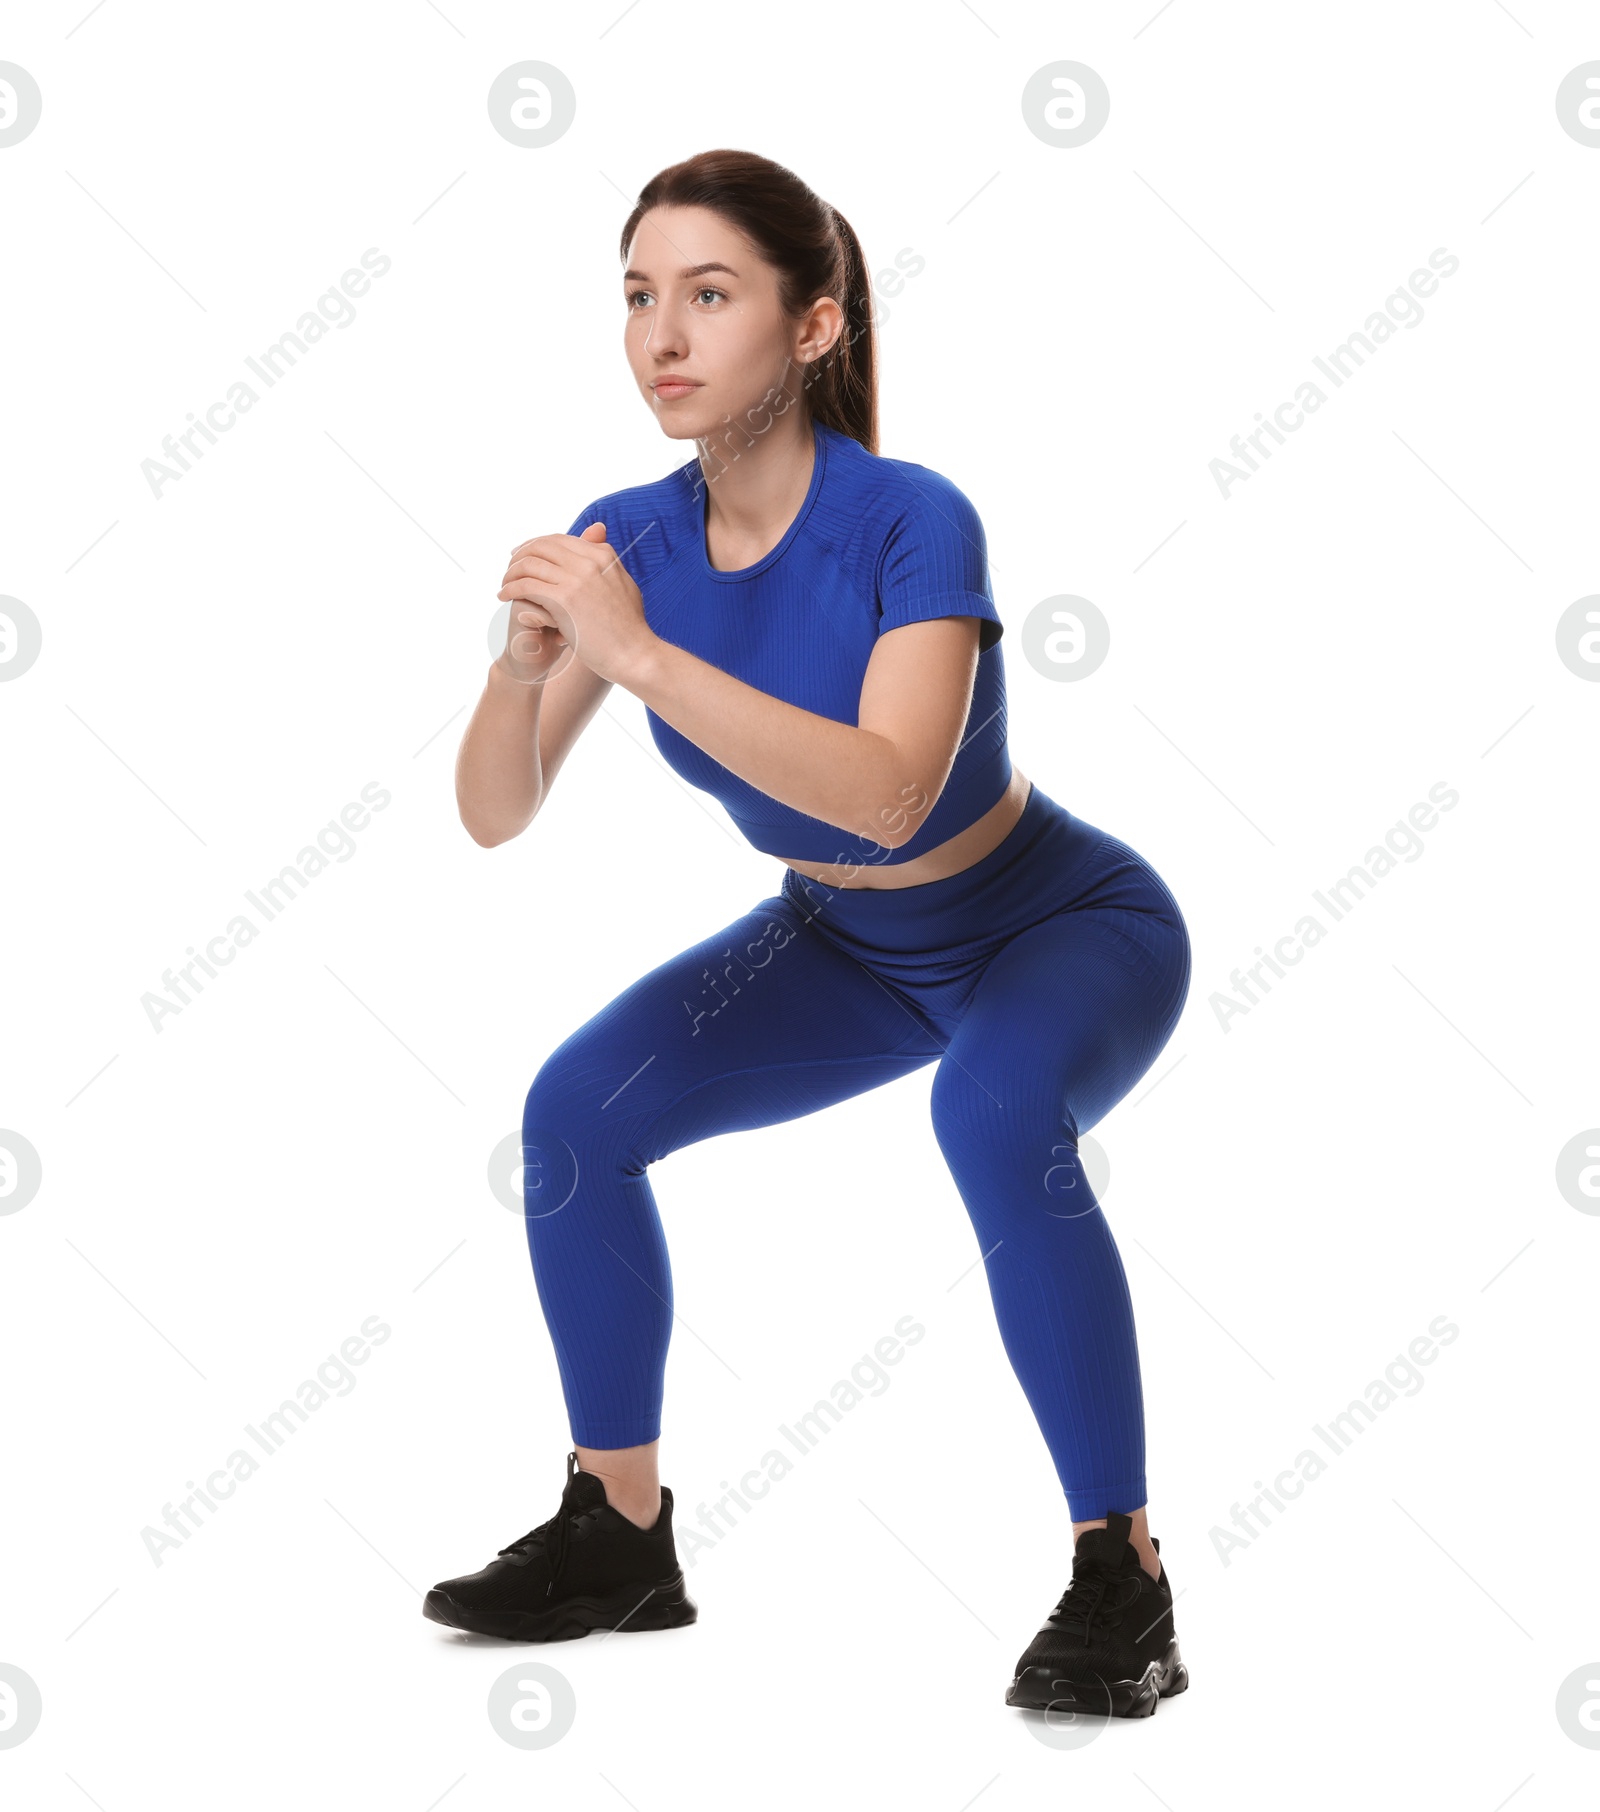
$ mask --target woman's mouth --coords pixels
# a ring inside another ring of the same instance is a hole
[[[673,400],[687,395],[701,386],[696,382],[681,380],[662,379],[655,382],[652,386],[654,394],[658,400]]]

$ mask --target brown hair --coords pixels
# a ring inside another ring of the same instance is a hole
[[[793,319],[820,296],[832,297],[843,311],[844,325],[832,348],[806,372],[810,415],[856,440],[874,455],[878,450],[876,345],[870,284],[860,242],[846,219],[787,167],[754,153],[716,148],[662,169],[643,187],[620,235],[620,254],[625,265],[639,220],[652,208],[702,206],[719,214],[744,235],[778,274],[780,307]]]

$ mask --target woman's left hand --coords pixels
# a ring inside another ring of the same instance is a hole
[[[534,538],[515,547],[498,597],[502,600],[524,600],[541,606],[554,620],[564,642],[601,678],[626,684],[626,676],[656,638],[645,617],[641,592],[606,540],[605,525],[596,522],[577,536],[554,534]]]

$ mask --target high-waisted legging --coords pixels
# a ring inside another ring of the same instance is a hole
[[[1073,815],[1034,785],[1018,823],[990,854],[958,875],[901,889],[826,887],[786,868],[779,892],[636,981],[563,1041],[542,1064],[526,1098],[523,1130],[526,1227],[540,1303],[553,1341],[573,1443],[602,1450],[658,1439],[674,1301],[666,1240],[646,1167],[663,1156],[709,1137],[793,1120],[937,1062],[930,1093],[933,1132],[973,1225],[1004,1347],[1050,1453],[1075,1522],[1146,1503],[1144,1403],[1131,1295],[1111,1228],[1079,1161],[1077,1140],[1123,1098],[1166,1045],[1187,999],[1191,969],[1189,935],[1176,901],[1153,867],[1124,843]]]

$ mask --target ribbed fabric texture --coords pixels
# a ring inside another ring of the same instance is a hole
[[[909,860],[956,835],[997,802],[1011,780],[1001,622],[990,592],[985,532],[975,507],[951,481],[919,464],[870,454],[855,439],[818,422],[808,495],[783,538],[762,560],[736,571],[717,571],[707,557],[704,527],[708,488],[695,458],[658,481],[609,494],[588,505],[567,531],[575,535],[597,520],[641,593],[647,620],[655,633],[760,690],[809,711],[855,725],[864,673],[879,634],[915,622],[957,614],[981,618],[980,657],[961,747],[941,797],[911,839],[892,851],[862,835],[794,810],[753,787],[648,710],[651,734],[664,759],[683,779],[717,797],[747,840],[766,853],[799,860],[890,865]]]
[[[996,850],[962,873],[914,888],[826,890],[788,870],[784,890],[642,977],[559,1045],[542,1066],[527,1097],[523,1131],[530,1253],[576,1443],[601,1449],[646,1443],[659,1437],[673,1298],[667,1248],[647,1165],[670,1152],[719,1134],[792,1120],[937,1062],[930,1095],[933,1130],[972,1222],[1005,1349],[1048,1446],[1075,1521],[1138,1508],[1146,1501],[1142,1391],[1132,1306],[1115,1239],[1078,1160],[1077,1139],[1123,1097],[1154,1060],[1175,1027],[1191,982],[1189,934],[1171,892],[1137,852],[1074,816],[1034,786],[1020,821]]]

